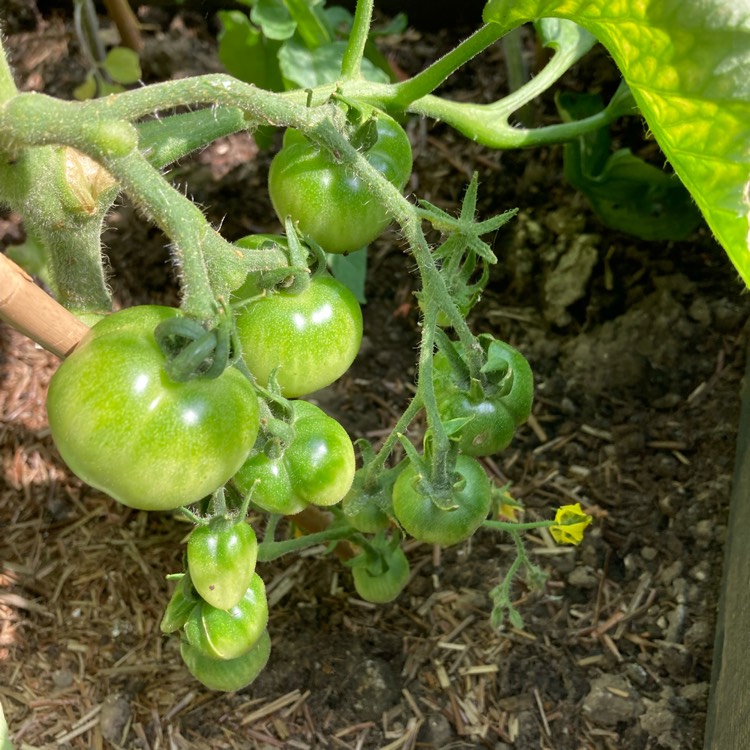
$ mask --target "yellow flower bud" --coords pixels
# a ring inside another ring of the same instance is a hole
[[[556,513],[555,520],[555,524],[550,527],[550,532],[555,540],[559,544],[579,544],[583,538],[584,531],[593,519],[581,509],[580,502],[572,505],[566,505],[559,508]]]

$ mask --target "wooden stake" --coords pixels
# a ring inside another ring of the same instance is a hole
[[[0,318],[56,356],[63,358],[71,352],[89,329],[86,325],[42,290],[25,271],[4,255],[0,254]]]

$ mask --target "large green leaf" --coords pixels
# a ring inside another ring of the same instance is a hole
[[[342,40],[309,49],[294,37],[284,43],[279,51],[278,58],[280,68],[285,80],[287,88],[311,88],[335,81],[341,75],[342,62],[347,43]],[[365,79],[378,82],[388,82],[388,76],[365,58],[362,62],[362,72]]]
[[[675,170],[692,195],[712,229],[747,285],[750,281],[750,0],[490,0],[484,10],[484,19],[510,29],[526,22],[552,16],[572,20],[594,34],[608,49],[630,87],[647,124]]]
[[[230,74],[243,81],[275,91],[280,91],[284,88],[277,58],[280,42],[266,38],[244,13],[237,11],[219,11],[218,16],[222,28],[218,35],[219,47],[218,51],[220,60]]]

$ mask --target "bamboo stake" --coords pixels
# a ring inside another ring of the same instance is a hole
[[[72,351],[89,328],[81,321],[42,290],[25,271],[4,255],[0,254],[0,318],[17,330],[60,358],[64,358]]]

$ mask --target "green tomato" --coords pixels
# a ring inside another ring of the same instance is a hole
[[[391,551],[383,562],[383,569],[379,569],[380,566],[368,566],[365,557],[361,561],[355,560],[352,569],[353,578],[356,591],[363,600],[374,603],[387,603],[396,599],[408,582],[410,571],[408,560],[402,549],[398,547]]]
[[[465,455],[459,455],[456,462],[456,481],[453,488],[454,509],[445,510],[437,506],[421,486],[421,478],[413,463],[406,467],[395,482],[392,499],[394,515],[403,529],[416,539],[429,543],[449,546],[468,539],[487,517],[491,503],[491,484],[479,461]]]
[[[478,338],[486,351],[492,355],[495,369],[483,374],[484,381],[464,381],[453,370],[445,354],[438,352],[434,358],[434,385],[438,408],[442,421],[459,420],[464,421],[452,437],[458,440],[459,449],[465,454],[473,456],[489,456],[504,450],[511,442],[517,427],[528,419],[532,408],[534,388],[533,374],[525,357],[513,347],[484,334]],[[459,354],[462,348],[458,345]]]
[[[436,383],[435,390],[440,416],[443,421],[454,420],[467,420],[458,430],[454,437],[458,439],[459,448],[463,453],[473,456],[490,456],[504,450],[511,442],[516,430],[515,420],[500,400],[485,397],[480,394],[473,396],[462,390]]]
[[[391,525],[391,519],[383,509],[390,507],[393,485],[404,466],[400,465],[389,469],[381,468],[374,477],[362,472],[355,473],[353,485],[342,501],[342,509],[347,520],[355,529],[363,533],[372,534],[385,530]]]
[[[268,632],[264,630],[255,645],[246,653],[236,658],[227,660],[215,659],[205,655],[202,651],[185,641],[181,642],[180,650],[182,658],[191,674],[209,689],[228,692],[239,690],[251,684],[265,667],[270,656],[271,642]]]
[[[390,526],[390,519],[386,513],[377,505],[373,498],[361,506],[357,503],[357,498],[356,494],[348,493],[344,498],[342,502],[342,508],[348,521],[354,528],[362,533],[373,534],[386,529]]]
[[[257,559],[258,544],[254,529],[243,520],[239,521],[218,516],[205,525],[196,527],[190,536],[187,546],[187,565],[194,586],[200,597],[213,607],[226,611],[240,602],[249,586],[253,576]]]
[[[271,372],[278,368],[276,376],[284,396],[292,398],[309,394],[334,382],[348,369],[358,353],[362,337],[362,317],[360,307],[352,293],[343,284],[328,276],[319,276],[312,279],[306,290],[296,294],[282,290],[274,292],[239,309],[236,319],[237,332],[241,343],[243,359],[260,384],[266,387]]]
[[[269,613],[264,583],[258,574],[254,573],[250,584],[239,603],[227,610],[218,609],[205,602],[200,603],[190,614],[183,627],[186,638],[189,644],[211,658],[218,659],[234,659],[248,652],[260,638],[267,625]]]
[[[234,483],[243,494],[252,491],[252,502],[268,512],[290,515],[300,512],[309,504],[328,506],[338,503],[351,488],[355,471],[355,455],[351,440],[341,425],[316,406],[304,401],[292,401],[294,437],[288,446],[284,447],[281,455],[273,459],[261,452],[250,457],[234,477]]]
[[[172,382],[164,370],[165,358],[153,335],[154,324],[180,314],[175,309],[146,306],[115,313],[97,324],[56,372],[50,383],[47,406],[50,429],[57,448],[70,469],[84,481],[130,507],[148,510],[168,510],[195,502],[213,493],[233,476],[253,447],[259,424],[257,396],[250,382],[236,368],[228,368],[217,378]]]
[[[302,511],[308,504],[296,494],[287,464],[283,456],[271,458],[262,451],[249,457],[232,480],[243,495],[252,492],[251,500],[258,507],[266,512],[287,515],[293,515]]]
[[[329,152],[318,148],[297,131],[288,130],[285,134],[282,148],[272,161],[269,174],[269,193],[275,210],[282,223],[288,215],[298,224],[301,233],[312,238],[327,252],[341,254],[361,249],[377,238],[391,221],[383,206],[371,193],[368,187],[345,166],[337,162]],[[412,170],[412,154],[408,137],[397,122],[383,113],[378,113],[376,123],[378,136],[376,143],[363,154],[368,162],[400,190],[406,185]]]

